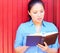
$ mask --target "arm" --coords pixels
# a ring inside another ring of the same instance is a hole
[[[57,49],[49,48],[48,48],[46,52],[49,53],[57,53]]]
[[[16,53],[24,53],[25,51],[28,47],[29,46],[24,46],[23,44],[23,40],[25,40],[23,34],[24,34],[23,29],[24,26],[22,25],[20,25],[17,31],[16,36],[16,37],[14,45],[14,49]]]
[[[28,47],[29,46],[20,46],[16,48],[15,49],[15,53],[24,53]]]
[[[44,46],[40,44],[38,44],[38,47],[42,49],[44,51],[48,53],[57,53],[57,49],[51,48],[48,47],[46,42],[44,42],[45,46]]]

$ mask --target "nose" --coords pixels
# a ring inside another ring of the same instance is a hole
[[[40,12],[39,14],[38,12],[38,16],[41,16]]]

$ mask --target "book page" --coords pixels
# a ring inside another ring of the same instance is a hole
[[[59,32],[51,32],[43,34],[44,37],[50,35],[58,33]]]
[[[43,36],[44,37],[52,34],[59,33],[57,32],[47,32],[49,33],[44,32],[42,33],[37,33],[31,34],[29,35],[36,36]]]

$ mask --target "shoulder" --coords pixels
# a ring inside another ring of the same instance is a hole
[[[21,23],[19,27],[30,27],[33,23],[31,19],[30,21],[24,22],[26,23]]]
[[[21,26],[24,27],[30,24],[28,23],[30,22],[24,22],[26,23],[21,23],[20,27]]]
[[[49,26],[56,27],[52,22],[49,22],[45,21],[43,22],[45,26]]]
[[[49,29],[54,31],[58,31],[57,27],[56,26],[56,25],[51,22],[44,21],[44,25]]]
[[[29,22],[24,22],[26,23],[21,23],[18,28],[22,29],[23,28],[27,28],[29,26]]]

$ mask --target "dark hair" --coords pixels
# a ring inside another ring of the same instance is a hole
[[[31,0],[28,4],[28,11],[30,12],[31,9],[34,4],[38,3],[42,4],[44,9],[45,9],[45,8],[44,4],[42,0]],[[30,20],[31,20],[31,16],[29,15]]]

